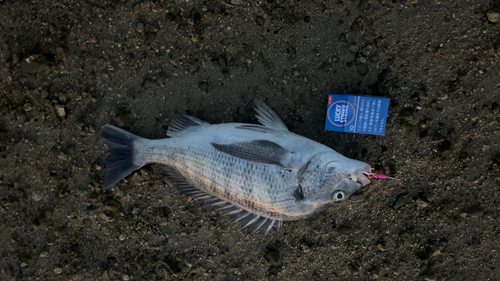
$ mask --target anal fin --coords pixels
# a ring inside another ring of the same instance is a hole
[[[177,188],[180,193],[198,200],[204,200],[206,203],[215,207],[224,215],[231,215],[237,221],[241,222],[244,227],[250,226],[255,231],[261,229],[266,233],[274,226],[279,230],[281,223],[283,222],[259,216],[232,204],[224,200],[200,190],[192,185],[179,173],[172,167],[168,166],[162,166],[163,171],[169,182]]]

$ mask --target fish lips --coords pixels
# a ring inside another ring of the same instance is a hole
[[[352,173],[350,178],[351,180],[356,182],[362,186],[360,187],[362,187],[370,183],[370,181],[366,173],[370,173],[371,171],[371,167],[370,165],[366,165],[363,169],[360,169],[356,170]]]

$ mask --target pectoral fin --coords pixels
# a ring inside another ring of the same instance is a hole
[[[222,144],[211,143],[213,147],[219,151],[244,160],[266,165],[276,166],[288,169],[292,169],[288,163],[290,152],[281,146],[273,142],[265,140],[254,140],[256,141],[234,143],[226,145]]]
[[[303,200],[308,198],[311,196],[311,192],[310,188],[307,188],[310,186],[310,182],[309,184],[304,177],[304,174],[308,168],[311,163],[311,160],[307,162],[298,170],[297,175],[297,184],[298,186],[294,193],[294,197],[298,200]]]
[[[296,190],[295,190],[293,195],[295,199],[299,201],[304,200],[304,194],[301,186],[299,185]]]

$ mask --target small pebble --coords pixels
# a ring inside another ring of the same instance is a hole
[[[487,17],[490,22],[495,23],[499,22],[500,20],[500,13],[495,11],[488,11],[487,13]]]
[[[59,47],[57,48],[56,49],[56,56],[60,61],[64,61],[66,60],[66,56],[64,52],[63,48]]]
[[[141,32],[143,31],[144,27],[143,23],[138,23],[137,28],[138,31]]]
[[[60,274],[62,273],[62,268],[58,267],[53,269],[54,273],[59,275]]]
[[[105,213],[101,213],[101,218],[107,222],[113,222],[115,219],[109,216]]]
[[[121,119],[119,116],[117,116],[114,118],[112,119],[117,123],[118,127],[123,127],[125,124]]]
[[[41,195],[37,193],[33,193],[32,195],[32,199],[36,202],[40,201],[42,197]]]
[[[127,274],[123,274],[122,278],[124,281],[128,281],[130,279],[128,275]]]
[[[63,105],[55,105],[55,108],[57,116],[61,118],[64,118],[66,115],[65,109]]]
[[[32,110],[33,108],[31,104],[30,103],[26,103],[25,105],[24,103],[23,110],[26,112],[28,112]]]
[[[49,256],[48,252],[41,252],[39,256],[40,258],[44,258]]]
[[[59,95],[59,100],[62,102],[66,102],[68,98],[67,97],[66,95],[62,94]]]
[[[213,17],[211,12],[208,12],[203,15],[204,19],[211,21],[213,20]]]
[[[422,107],[421,106],[417,106],[416,109],[418,110],[422,110]]]
[[[350,51],[354,53],[357,53],[359,49],[357,45],[354,44],[352,45],[348,48],[349,50]]]
[[[257,17],[255,21],[256,21],[257,25],[262,26],[263,26],[265,22],[264,18],[260,17]]]
[[[127,237],[123,234],[121,234],[120,236],[119,234],[119,239],[120,241],[124,241],[126,238]]]
[[[372,53],[373,47],[370,45],[366,46],[364,49],[363,47],[362,53],[366,56],[370,55]]]
[[[368,72],[369,71],[368,66],[366,63],[361,63],[357,64],[356,68],[357,72],[361,75],[366,75]]]
[[[418,199],[417,198],[416,203],[419,208],[423,208],[422,209],[427,207],[428,205],[427,203],[420,199]]]
[[[299,77],[300,76],[300,72],[298,70],[294,70],[296,71],[293,71],[293,75],[296,77]]]

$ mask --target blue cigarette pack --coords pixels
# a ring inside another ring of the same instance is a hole
[[[355,96],[329,94],[325,129],[331,131],[366,134],[379,135],[384,135],[387,119],[389,104],[390,100],[388,98]]]

